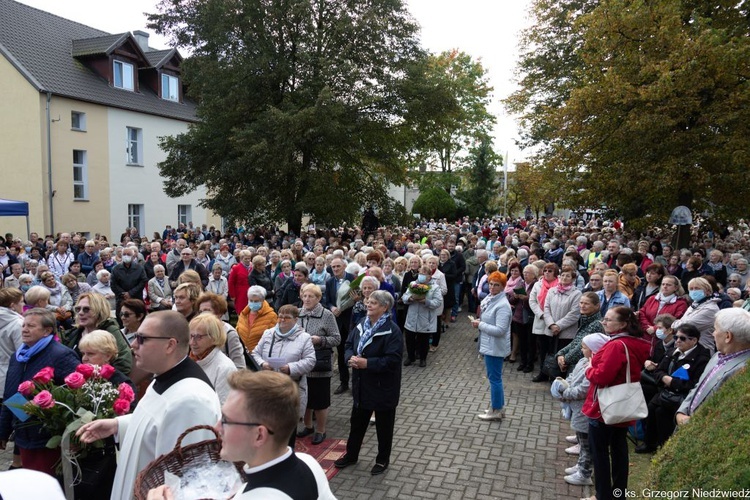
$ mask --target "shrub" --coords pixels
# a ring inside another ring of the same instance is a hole
[[[422,192],[415,202],[412,209],[412,213],[417,214],[426,219],[435,218],[443,218],[454,219],[456,211],[456,204],[452,197],[445,189],[438,187],[432,187]]]
[[[750,447],[747,442],[750,430],[750,371],[744,368],[724,384],[720,390],[699,408],[688,424],[678,429],[653,459],[647,482],[650,488],[665,491],[701,489],[735,490],[750,487]]]

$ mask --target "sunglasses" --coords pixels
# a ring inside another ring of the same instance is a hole
[[[675,340],[683,341],[684,342],[692,339],[691,337],[683,336],[675,336]]]
[[[73,308],[76,313],[81,313],[88,314],[91,310],[91,308],[86,306],[77,306]]]
[[[146,340],[157,339],[165,340],[169,340],[173,338],[174,337],[168,337],[150,336],[146,336],[139,333],[136,333],[134,337],[139,345],[143,345]]]

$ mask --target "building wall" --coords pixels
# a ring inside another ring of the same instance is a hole
[[[0,197],[13,200],[25,201],[29,203],[29,214],[30,230],[42,233],[46,230],[45,217],[47,202],[45,186],[46,166],[43,168],[42,152],[41,148],[43,131],[39,116],[44,114],[43,100],[39,93],[7,59],[0,55],[0,126],[0,180]],[[2,217],[0,221],[0,233],[10,232],[23,239],[27,238],[25,217]]]
[[[159,137],[178,134],[187,131],[188,123],[177,120],[112,108],[108,110],[109,119],[109,132],[108,136],[110,176],[110,235],[118,237],[128,225],[128,205],[142,205],[143,209],[142,235],[151,237],[155,231],[161,232],[166,224],[177,225],[178,205],[189,205],[191,209],[191,219],[195,226],[205,224],[219,226],[220,220],[198,205],[200,199],[205,197],[205,188],[201,188],[186,196],[171,199],[164,193],[163,180],[160,176],[157,164],[166,158],[166,154],[159,146]],[[127,148],[128,144],[127,131],[128,126],[142,130],[143,166],[128,165]]]
[[[109,219],[110,206],[109,201],[108,134],[108,116],[106,107],[56,96],[53,96],[51,102],[51,143],[54,199],[54,232],[76,232],[89,233],[91,237],[98,233],[108,235],[110,230]],[[86,197],[81,200],[74,199],[73,150],[85,152],[85,173]],[[82,113],[85,123],[83,130],[74,130],[72,126],[72,112]],[[41,151],[46,172],[46,141]],[[47,120],[43,109],[42,124]]]

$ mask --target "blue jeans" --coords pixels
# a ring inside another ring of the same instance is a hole
[[[461,302],[462,296],[461,292],[463,283],[455,283],[454,286],[455,303],[453,304],[451,312],[451,316],[457,316],[459,307],[461,306]]]
[[[488,379],[490,384],[491,402],[492,409],[496,410],[500,410],[505,407],[504,392],[502,380],[502,374],[504,359],[503,357],[498,357],[486,355],[484,357]]]

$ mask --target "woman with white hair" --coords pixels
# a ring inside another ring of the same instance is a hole
[[[205,372],[212,384],[222,405],[226,400],[230,390],[228,379],[230,374],[237,370],[233,361],[226,356],[222,350],[226,342],[227,334],[221,321],[214,314],[200,314],[192,319],[189,324],[190,332],[190,356]]]
[[[255,285],[249,288],[247,292],[247,298],[248,304],[240,313],[237,323],[237,331],[243,343],[248,350],[252,351],[258,343],[263,334],[263,332],[271,328],[276,324],[278,319],[275,311],[265,299],[267,291],[263,286]]]
[[[97,284],[92,287],[92,292],[96,293],[103,296],[108,300],[111,309],[115,310],[116,300],[115,295],[110,285],[110,272],[106,269],[101,269],[97,274]]]
[[[151,311],[166,310],[171,310],[173,304],[172,289],[166,276],[166,269],[160,264],[154,266],[154,277],[148,281],[147,290],[150,303],[149,308]]]
[[[684,324],[691,324],[697,328],[701,334],[699,343],[710,350],[712,356],[716,351],[716,345],[712,335],[714,327],[714,322],[716,315],[719,311],[718,304],[721,300],[714,296],[711,284],[704,278],[692,278],[688,283],[688,293],[691,300],[691,304],[687,309],[683,316],[672,324],[672,328],[676,331]]]

